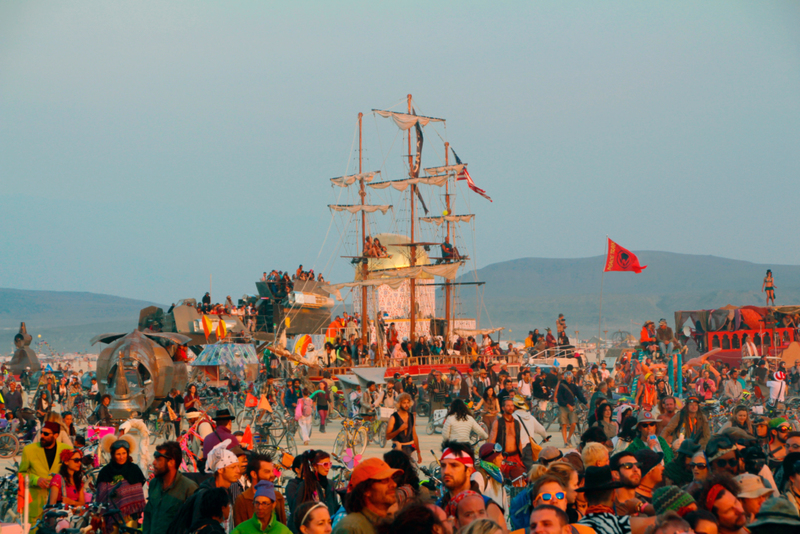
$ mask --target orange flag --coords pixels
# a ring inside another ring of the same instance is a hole
[[[227,329],[225,321],[221,318],[220,317],[216,331],[217,339],[220,340],[224,339],[227,335]]]
[[[245,407],[251,408],[253,407],[257,407],[258,405],[258,400],[252,393],[248,392],[245,401]]]
[[[242,437],[239,441],[242,447],[248,450],[252,450],[254,446],[253,435],[251,430],[250,425],[247,425]]]
[[[206,340],[207,342],[212,330],[212,324],[211,320],[207,315],[203,315],[202,320],[202,325]]]

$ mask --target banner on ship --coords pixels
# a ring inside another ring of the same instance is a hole
[[[619,245],[608,237],[608,248],[607,257],[605,263],[604,272],[615,271],[631,271],[637,273],[641,273],[647,266],[640,266],[638,257],[627,249]]]

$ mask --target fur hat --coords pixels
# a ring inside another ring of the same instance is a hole
[[[108,434],[101,439],[100,444],[101,449],[108,454],[112,454],[112,447],[115,451],[117,447],[112,446],[118,441],[124,441],[128,443],[128,452],[129,456],[133,456],[138,451],[138,442],[131,436],[126,434],[121,436],[117,436],[114,434]]]

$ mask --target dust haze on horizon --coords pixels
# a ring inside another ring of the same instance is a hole
[[[335,281],[353,280],[349,260],[338,258],[354,243],[340,214],[334,222],[326,206],[338,200],[327,179],[354,171],[353,135],[358,112],[365,113],[365,170],[395,165],[391,178],[399,178],[391,131],[368,111],[402,104],[406,94],[413,94],[418,113],[447,118],[447,130],[427,128],[423,167],[442,164],[442,139],[447,139],[494,202],[458,188],[461,209],[476,214],[476,222],[458,237],[474,261],[466,269],[523,257],[576,258],[602,255],[607,235],[628,249],[711,255],[773,265],[800,265],[792,223],[800,164],[800,4],[792,2],[612,2],[391,3],[111,2],[52,3],[35,1],[0,3],[0,220],[3,224],[0,287],[102,293],[165,303],[205,293],[212,275],[215,300],[253,292],[262,270],[294,270],[301,263]],[[402,209],[374,231],[404,232]],[[441,209],[440,191],[425,193],[433,212]]]

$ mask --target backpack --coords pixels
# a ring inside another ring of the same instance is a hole
[[[302,413],[304,417],[307,417],[312,415],[312,405],[310,399],[303,399],[302,402],[303,402]]]
[[[87,423],[90,425],[94,425],[98,423],[99,421],[98,410],[99,412],[99,406],[95,408],[95,409],[87,418]]]

